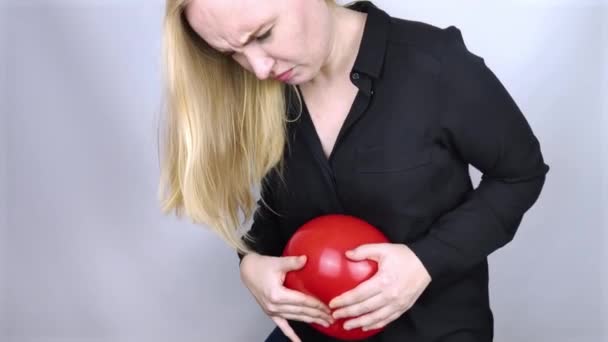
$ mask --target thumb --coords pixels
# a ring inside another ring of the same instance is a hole
[[[359,261],[367,259],[370,259],[375,261],[379,261],[382,255],[382,251],[381,244],[364,244],[352,249],[345,252],[346,257],[354,261]]]
[[[306,262],[306,258],[305,254],[300,256],[290,256],[281,258],[281,264],[280,266],[283,271],[297,270],[304,266]]]

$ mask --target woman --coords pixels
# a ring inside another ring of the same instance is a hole
[[[331,324],[335,318],[347,318],[345,328],[385,329],[368,341],[492,341],[493,317],[488,298],[488,255],[512,240],[525,212],[536,202],[550,167],[543,160],[539,143],[517,105],[481,58],[467,50],[459,30],[452,26],[441,30],[428,24],[391,17],[372,3],[363,1],[343,6],[324,0],[167,0],[164,40],[167,111],[162,179],[165,210],[174,210],[210,227],[239,253],[242,281],[277,327],[268,340],[334,341],[310,328],[308,323]],[[317,216],[331,213],[344,213],[360,217],[383,231],[392,243],[363,245],[346,255],[353,260],[373,259],[380,266],[377,275],[327,304],[282,286],[285,273],[305,266],[305,257],[280,257],[284,244],[300,225]],[[484,174],[480,185],[474,189],[467,169],[471,164]],[[240,226],[253,215],[253,226],[244,236]],[[261,197],[257,204],[251,192],[252,186],[260,186]]]

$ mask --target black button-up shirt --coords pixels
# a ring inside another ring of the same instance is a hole
[[[289,139],[285,154],[284,180],[271,171],[265,179],[261,194],[271,211],[260,202],[250,233],[259,240],[254,246],[260,254],[279,256],[291,235],[305,222],[322,214],[341,213],[360,217],[384,232],[391,242],[406,244],[417,255],[432,277],[432,282],[412,308],[369,341],[401,342],[460,341],[491,341],[493,337],[493,315],[489,305],[487,256],[513,239],[524,213],[536,202],[550,167],[544,162],[539,143],[519,108],[482,58],[468,51],[459,30],[453,26],[442,29],[427,24],[392,17],[369,2],[360,2],[349,7],[368,14],[360,47],[350,78],[359,90],[328,159],[325,154],[304,102],[301,116],[295,96],[290,96],[288,115],[293,121],[288,124]],[[289,322],[304,341],[334,341],[300,322]],[[479,186],[474,188],[468,171],[469,163],[483,173]]]

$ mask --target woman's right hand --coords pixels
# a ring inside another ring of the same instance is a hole
[[[246,255],[241,262],[240,269],[241,279],[263,310],[292,341],[301,342],[286,320],[295,320],[327,326],[333,322],[329,307],[317,299],[304,293],[286,288],[283,284],[287,272],[302,268],[306,262],[306,256],[274,257],[252,253]]]

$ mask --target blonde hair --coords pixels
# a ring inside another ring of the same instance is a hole
[[[162,38],[164,95],[165,99],[162,147],[159,152],[160,164],[160,175],[159,196],[163,213],[174,211],[178,217],[186,215],[195,223],[205,224],[231,247],[245,254],[252,251],[243,240],[254,241],[247,233],[241,233],[240,213],[244,222],[251,219],[257,204],[251,190],[255,186],[261,186],[263,178],[275,167],[280,176],[283,168],[282,159],[287,139],[285,86],[276,80],[260,80],[233,60],[210,47],[205,41],[192,30],[185,17],[184,11],[188,0],[167,0],[166,4]],[[327,2],[335,4],[333,0]]]

